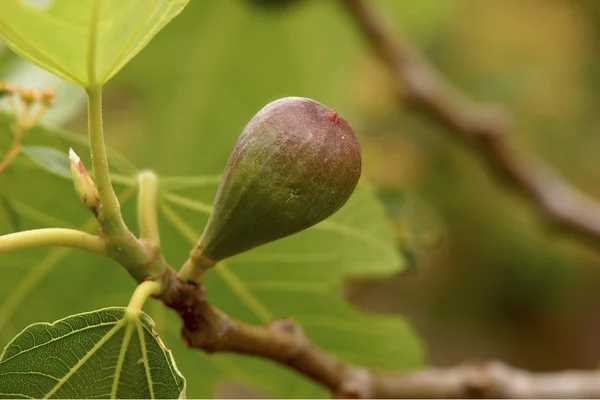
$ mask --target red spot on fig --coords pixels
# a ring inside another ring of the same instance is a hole
[[[336,110],[332,109],[328,109],[326,112],[328,119],[332,122],[337,125],[340,125],[340,119],[341,119],[338,112]]]

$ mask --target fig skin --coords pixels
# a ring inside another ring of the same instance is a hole
[[[271,102],[256,114],[243,130],[226,165],[210,217],[199,243],[199,254],[206,262],[210,261],[214,263],[266,243],[294,234],[318,223],[333,214],[344,205],[356,187],[361,174],[361,150],[352,128],[337,112],[311,99],[295,97],[288,97]]]

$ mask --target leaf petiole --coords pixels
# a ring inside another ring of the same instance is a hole
[[[107,256],[106,244],[104,238],[81,231],[73,229],[57,228],[45,228],[18,232],[0,236],[0,254],[13,251],[52,246],[60,246],[76,248],[95,254],[103,256]]]
[[[148,297],[160,294],[162,290],[162,284],[158,281],[151,280],[147,280],[138,285],[135,290],[130,300],[129,304],[127,308],[130,310],[140,311]]]
[[[118,199],[114,191],[111,181],[105,144],[104,141],[102,117],[102,92],[101,88],[87,88],[88,100],[88,125],[90,149],[92,160],[94,180],[96,184],[100,200],[102,205],[103,215],[100,221],[104,232],[108,237],[119,238],[126,237],[129,231],[121,215],[120,206]]]

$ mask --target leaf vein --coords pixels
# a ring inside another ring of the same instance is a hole
[[[23,350],[21,346],[17,345],[9,345],[9,348],[14,346],[19,348],[20,352],[8,358],[1,361],[3,363],[23,354],[45,346],[57,341],[61,340],[75,334],[86,331],[91,329],[100,328],[107,326],[117,324],[114,322],[108,322],[104,323],[101,323],[97,325],[94,325],[72,331],[62,336],[57,337],[50,340]],[[27,333],[31,334],[33,336],[32,332],[28,331]]]
[[[149,363],[148,355],[145,340],[139,319],[136,319],[135,325],[138,335],[140,342],[140,347],[142,352],[142,356],[146,373],[146,378],[148,386],[150,393],[150,398],[155,399],[155,394],[152,379]]]
[[[45,397],[49,398],[53,396],[71,376],[73,376],[85,362],[86,362],[103,346],[119,331],[126,322],[126,318],[114,324],[116,325],[109,331],[87,352],[85,356],[80,359],[69,371],[65,376],[60,379],[50,392],[45,395]]]
[[[130,321],[128,321],[125,334],[118,357],[114,375],[113,380],[113,384],[111,389],[110,398],[117,398],[117,393],[123,364],[126,354],[127,350],[132,334],[132,325]],[[126,314],[124,318],[128,318]]]

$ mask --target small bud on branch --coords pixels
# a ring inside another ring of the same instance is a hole
[[[72,148],[69,151],[70,166],[72,174],[75,190],[82,203],[93,213],[96,218],[100,218],[102,207],[96,185],[87,171],[82,161]]]

